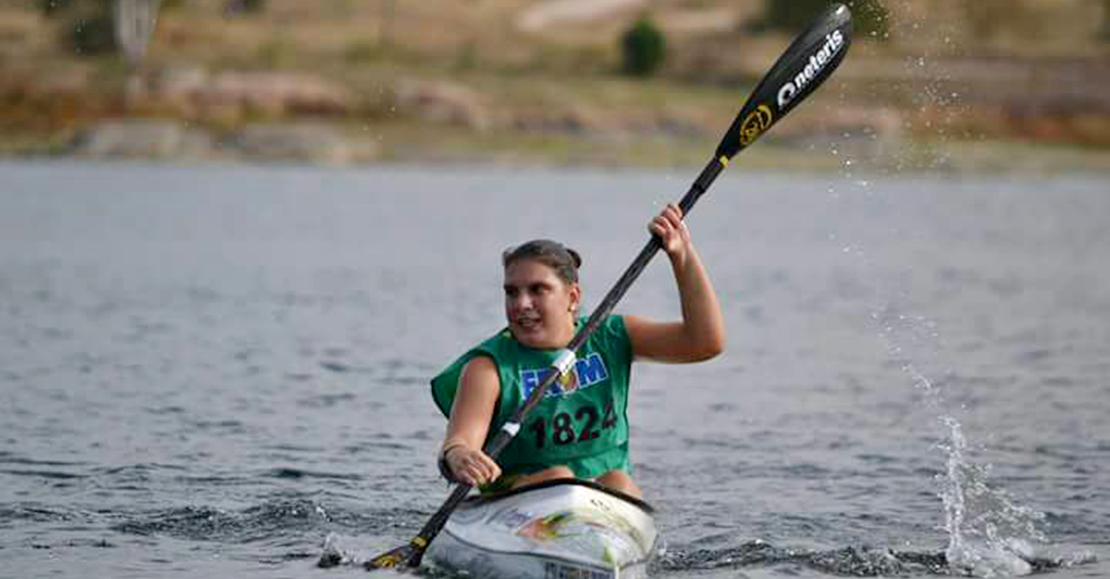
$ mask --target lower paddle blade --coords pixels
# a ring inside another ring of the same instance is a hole
[[[423,550],[416,545],[410,543],[378,556],[364,563],[365,570],[370,570],[387,569],[418,566],[423,555]]]

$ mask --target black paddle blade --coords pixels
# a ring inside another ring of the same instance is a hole
[[[760,82],[727,132],[717,150],[717,157],[730,159],[738,152],[749,145],[809,95],[833,73],[845,56],[851,41],[852,19],[850,10],[842,4],[834,4],[816,20],[807,30],[793,42]]]
[[[401,568],[418,566],[423,556],[424,550],[415,541],[378,556],[364,563],[365,570],[371,570]]]

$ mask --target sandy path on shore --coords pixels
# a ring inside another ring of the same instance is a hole
[[[537,4],[523,11],[516,19],[515,23],[518,28],[525,31],[534,32],[557,23],[593,20],[617,12],[648,4],[646,0],[549,0]]]

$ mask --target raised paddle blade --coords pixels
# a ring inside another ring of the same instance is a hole
[[[791,44],[757,86],[718,147],[717,156],[730,159],[738,152],[749,145],[809,95],[832,74],[846,55],[851,42],[852,18],[850,10],[842,4],[834,4],[813,22],[808,29]]]

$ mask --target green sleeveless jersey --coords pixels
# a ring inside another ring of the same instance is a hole
[[[595,478],[611,470],[629,471],[628,446],[627,397],[632,358],[632,347],[621,316],[610,316],[576,353],[577,360],[572,370],[551,386],[540,403],[525,419],[518,434],[496,459],[505,476],[521,475],[560,465],[568,466],[579,478]],[[506,329],[467,352],[431,381],[432,396],[440,411],[449,416],[463,368],[474,357],[483,355],[493,359],[500,377],[500,395],[485,444],[489,442],[549,371],[560,350],[537,350],[520,345]],[[585,324],[585,317],[577,320],[577,330]]]

